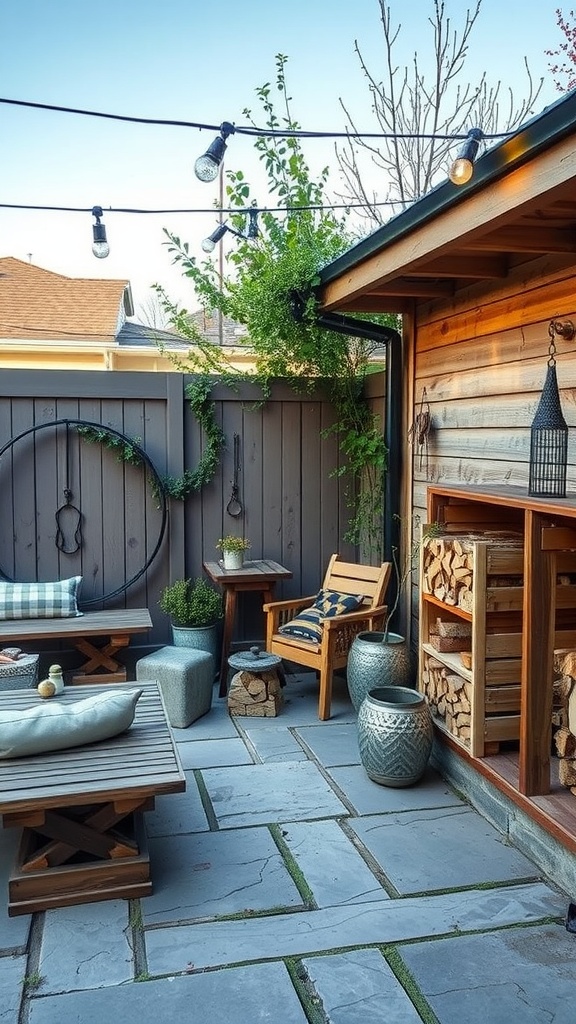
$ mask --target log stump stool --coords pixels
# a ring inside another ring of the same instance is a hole
[[[232,679],[228,697],[228,710],[231,715],[257,717],[276,717],[282,704],[281,684],[278,675],[278,669],[281,664],[281,657],[262,651],[255,645],[247,651],[237,653],[229,657],[228,662],[231,668],[237,670]]]

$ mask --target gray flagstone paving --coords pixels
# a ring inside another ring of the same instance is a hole
[[[574,1024],[576,1017],[576,938],[558,924],[529,928],[519,928],[473,936],[464,936],[399,948],[400,954],[442,1024],[531,1024]]]
[[[342,678],[335,680],[332,720],[321,723],[317,717],[318,686],[313,675],[289,675],[281,714],[271,719],[231,718],[215,687],[212,709],[186,730],[174,730],[187,775],[187,792],[158,797],[155,810],[146,814],[154,892],[150,897],[133,901],[113,900],[9,918],[6,912],[8,877],[18,840],[17,829],[0,833],[0,1024],[98,1024],[113,1019],[128,1024],[191,1022],[195,1024],[415,1024],[433,1019],[450,1024],[574,1024],[576,937],[567,933],[563,923],[570,898],[540,877],[534,866],[430,768],[418,785],[401,790],[378,786],[366,777],[357,752],[355,715]]]
[[[440,809],[411,811],[388,816],[374,815],[350,820],[350,827],[363,842],[399,893],[405,894],[539,876],[539,872],[533,863],[507,843],[497,830],[467,806]],[[446,851],[454,850],[454,855],[446,857]]]
[[[338,816],[347,813],[345,805],[340,801],[315,765],[309,761],[274,764],[261,764],[231,768],[206,769],[203,773],[203,778],[220,828],[230,828],[264,823]]]
[[[359,949],[350,952],[304,959],[304,964],[314,989],[322,1001],[323,1008],[331,1024],[406,1024],[419,1024],[421,1018],[406,993],[379,951],[374,949]]]
[[[183,977],[175,977],[108,989],[92,990],[54,997],[33,999],[29,1020],[30,1024],[102,1024],[117,1020],[124,1024],[190,1024],[307,1024],[306,1017],[283,964],[261,964],[248,967]]]
[[[409,939],[498,927],[539,920],[561,913],[561,903],[557,894],[542,882],[487,890],[479,890],[392,900],[283,915],[149,930],[146,934],[149,968],[152,974],[184,970],[191,957],[199,968],[214,967],[230,963],[292,956],[356,945],[399,942]]]
[[[215,832],[187,835],[167,836],[150,840],[150,854],[153,867],[153,894],[141,903],[145,924],[234,914],[301,906],[302,899],[267,828],[260,827],[231,832]]]

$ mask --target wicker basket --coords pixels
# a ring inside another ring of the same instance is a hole
[[[38,671],[39,655],[36,654],[24,655],[12,663],[0,663],[0,691],[21,689],[24,688],[31,688],[37,685],[38,677]]]

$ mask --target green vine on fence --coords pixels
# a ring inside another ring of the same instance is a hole
[[[222,450],[226,443],[226,437],[215,418],[215,405],[211,397],[214,380],[205,375],[199,377],[184,389],[192,412],[204,431],[206,443],[198,464],[194,470],[186,470],[181,477],[168,477],[164,482],[165,489],[171,497],[183,500],[192,492],[198,491],[213,479],[218,469]]]
[[[215,380],[207,375],[201,375],[185,387],[185,392],[191,411],[204,432],[206,441],[199,463],[194,470],[185,470],[181,477],[169,476],[162,480],[162,485],[167,496],[183,501],[190,493],[198,491],[213,479],[219,466],[221,453],[226,443],[226,436],[216,420],[214,402],[210,396]],[[115,453],[118,460],[136,466],[141,466],[144,462],[137,448],[143,443],[139,437],[128,439],[121,437],[104,427],[78,426],[76,431],[88,442],[102,445]],[[149,476],[152,493],[157,501],[160,497],[156,481]]]

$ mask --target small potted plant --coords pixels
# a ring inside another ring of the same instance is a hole
[[[244,554],[251,546],[249,541],[241,537],[233,535],[228,535],[219,539],[215,547],[222,552],[224,568],[228,570],[241,569],[244,562]]]
[[[218,625],[223,615],[223,601],[220,592],[210,585],[206,579],[200,577],[195,579],[183,579],[175,581],[164,589],[159,600],[160,608],[171,617],[173,641],[174,646],[181,647],[185,646],[208,651],[213,655],[215,665],[218,665]]]

